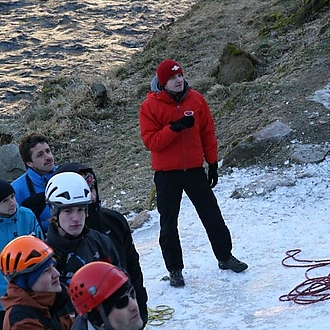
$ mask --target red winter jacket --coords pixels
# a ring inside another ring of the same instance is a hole
[[[184,170],[203,166],[204,159],[208,163],[214,163],[218,161],[217,150],[217,141],[215,135],[214,122],[208,104],[202,95],[198,92],[189,88],[184,96],[178,103],[170,97],[165,90],[158,92],[149,92],[145,100],[141,106],[139,115],[141,135],[144,144],[151,153],[151,158],[152,168],[156,171]],[[176,121],[182,117],[187,110],[194,110],[195,125],[189,129],[185,129],[180,132],[171,131],[169,123]]]

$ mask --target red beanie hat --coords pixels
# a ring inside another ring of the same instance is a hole
[[[160,84],[160,85],[165,86],[168,80],[175,75],[179,73],[183,75],[183,71],[180,65],[176,62],[172,60],[166,59],[160,63],[157,69],[157,77]]]

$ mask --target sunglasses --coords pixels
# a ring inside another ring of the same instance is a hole
[[[119,298],[114,305],[115,308],[120,309],[127,307],[127,306],[129,303],[129,298],[136,299],[136,293],[134,288],[132,286],[127,292],[127,293]]]
[[[94,188],[96,182],[93,174],[91,173],[86,173],[84,176],[84,178],[86,181],[90,189]]]

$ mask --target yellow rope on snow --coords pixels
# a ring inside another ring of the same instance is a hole
[[[154,309],[152,309],[148,307],[148,322],[147,324],[151,326],[158,326],[163,325],[166,321],[171,319],[173,314],[175,310],[167,305],[159,305]]]

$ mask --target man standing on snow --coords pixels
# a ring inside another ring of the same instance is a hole
[[[184,266],[181,246],[178,231],[178,218],[183,190],[185,191],[195,207],[206,231],[220,269],[230,269],[238,273],[247,269],[248,265],[235,258],[231,253],[232,247],[231,236],[222,216],[215,196],[212,189],[218,183],[218,166],[217,143],[213,119],[208,104],[202,95],[190,87],[183,77],[183,71],[179,63],[168,59],[161,62],[157,69],[157,74],[152,83],[152,91],[147,94],[146,100],[142,103],[139,114],[141,135],[144,144],[151,151],[152,167],[155,171],[154,179],[157,193],[157,207],[160,214],[160,236],[159,240],[165,264],[170,276],[170,286],[181,287],[185,285],[182,273]],[[204,170],[203,165],[204,159],[208,164],[208,176]]]

